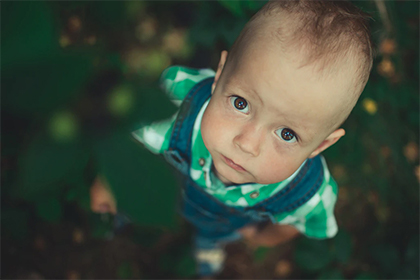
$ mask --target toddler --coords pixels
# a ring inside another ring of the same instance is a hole
[[[207,69],[200,70],[177,66],[171,67],[164,71],[161,78],[162,87],[180,109],[173,118],[145,126],[134,132],[133,136],[152,152],[164,155],[166,159],[186,176],[186,183],[183,189],[182,214],[195,228],[195,255],[200,276],[212,276],[222,269],[225,256],[224,245],[244,237],[256,245],[272,246],[291,239],[301,233],[310,238],[331,238],[337,233],[337,226],[333,211],[337,196],[337,186],[330,174],[324,159],[320,153],[338,141],[346,132],[340,127],[355,105],[367,81],[372,64],[372,52],[366,15],[348,2],[302,1],[270,1],[248,22],[229,52],[222,51],[217,72]],[[116,212],[115,201],[97,180],[92,190],[92,209],[99,211],[101,197],[105,197],[110,212]]]

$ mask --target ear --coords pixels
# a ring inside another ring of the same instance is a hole
[[[340,128],[331,133],[310,155],[309,158],[312,158],[316,156],[329,147],[336,143],[341,137],[345,135],[345,130],[341,128]]]
[[[217,69],[214,81],[212,85],[212,95],[219,79],[226,61],[228,53],[225,49],[224,51],[221,52],[220,61],[219,59],[218,69]]]

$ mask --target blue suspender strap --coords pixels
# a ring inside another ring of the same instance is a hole
[[[269,198],[266,203],[264,201],[256,205],[257,209],[277,214],[290,211],[296,209],[305,203],[319,190],[322,185],[324,178],[323,166],[320,155],[307,160],[306,162],[294,179],[283,189]]]
[[[186,175],[189,173],[189,168],[191,156],[191,140],[194,123],[199,112],[205,102],[211,95],[211,86],[215,78],[211,77],[203,80],[195,85],[186,96],[183,101],[174,126],[170,140],[168,151],[164,154],[168,161],[177,164],[181,164],[177,168]]]

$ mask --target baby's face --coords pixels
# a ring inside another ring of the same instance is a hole
[[[348,88],[344,75],[321,79],[310,66],[299,68],[299,64],[291,58],[274,55],[274,50],[261,52],[258,47],[246,51],[240,61],[227,64],[221,75],[202,120],[201,132],[204,142],[212,157],[217,176],[226,184],[234,183],[239,184],[250,182],[264,184],[280,182],[292,175],[306,159],[319,153],[317,149],[331,132],[331,119],[337,117],[337,109],[343,89]]]

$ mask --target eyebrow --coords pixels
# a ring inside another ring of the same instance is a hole
[[[257,97],[260,103],[263,104],[263,101],[258,93],[253,90],[249,90],[248,92],[252,95]]]
[[[246,93],[253,97],[256,97],[258,99],[259,103],[263,105],[264,104],[263,101],[260,96],[257,92],[253,90],[247,89],[241,86],[239,86],[239,88],[241,91]]]

